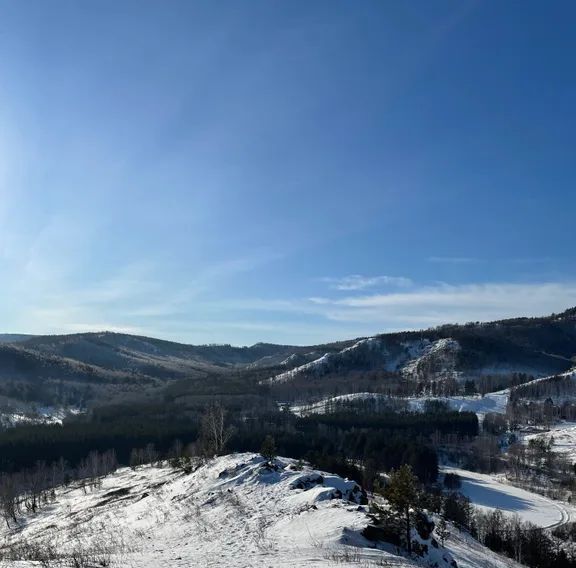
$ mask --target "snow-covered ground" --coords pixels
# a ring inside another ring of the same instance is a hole
[[[564,454],[565,454],[572,463],[576,462],[576,423],[563,421],[550,427],[549,429],[521,434],[522,441],[527,444],[531,439],[542,438],[548,439],[553,438],[553,443],[552,450]]]
[[[102,487],[84,494],[80,487],[60,490],[55,503],[35,516],[27,517],[23,529],[12,535],[14,539],[55,538],[65,550],[69,542],[88,542],[101,536],[117,546],[114,555],[121,565],[147,568],[200,566],[206,567],[299,566],[330,565],[331,560],[351,549],[366,561],[393,560],[395,566],[409,566],[413,564],[387,552],[371,548],[359,532],[367,525],[366,508],[358,504],[361,492],[356,484],[336,476],[309,470],[297,471],[293,460],[279,460],[278,472],[263,468],[263,458],[253,454],[238,454],[219,458],[188,475],[165,468],[145,466],[135,471],[123,469],[104,479]]]
[[[309,414],[323,414],[330,411],[330,408],[336,407],[340,404],[360,402],[373,401],[375,405],[384,404],[391,399],[386,395],[377,393],[361,392],[329,397],[316,402],[295,404],[289,408],[295,414],[302,416]]]
[[[467,411],[476,413],[481,420],[487,413],[505,413],[509,398],[509,389],[486,394],[483,397],[479,395],[475,396],[430,397],[415,397],[408,399],[411,410],[422,410],[427,400],[436,400],[448,403],[450,407],[461,412]]]
[[[55,501],[36,514],[22,519],[20,527],[14,530],[0,528],[0,541],[50,544],[60,555],[79,548],[100,550],[115,566],[151,568],[205,567],[234,568],[250,567],[383,566],[430,566],[429,560],[443,559],[439,566],[448,566],[453,557],[461,568],[478,568],[484,566],[503,568],[517,565],[491,552],[455,529],[445,549],[435,547],[427,561],[412,561],[396,555],[390,546],[376,547],[359,534],[367,523],[366,507],[360,504],[362,492],[354,482],[308,468],[299,469],[293,460],[278,459],[276,470],[266,469],[263,458],[254,454],[236,454],[215,459],[189,475],[166,467],[144,466],[136,470],[122,469],[104,479],[101,487],[84,492],[79,486],[58,489]],[[33,567],[35,563],[3,561],[0,566],[15,568]]]
[[[408,409],[417,412],[423,411],[426,401],[434,400],[448,403],[450,407],[461,412],[466,411],[475,412],[481,420],[488,413],[505,413],[509,397],[509,389],[487,394],[483,397],[477,396],[431,397],[412,397],[404,399],[392,399],[398,402],[406,401]],[[386,395],[377,393],[360,392],[326,398],[316,402],[291,405],[291,411],[298,415],[319,414],[325,413],[338,404],[371,401],[376,405],[384,406],[392,400]]]
[[[438,397],[427,396],[398,399],[407,401],[409,410],[422,411],[427,401],[434,400],[445,402],[452,408],[461,412],[465,411],[476,412],[481,422],[487,413],[505,414],[510,395],[510,389],[505,389],[500,391],[489,393],[485,395]],[[333,406],[339,403],[371,400],[377,403],[385,404],[389,397],[386,395],[375,393],[360,392],[326,398],[319,401],[308,403],[298,403],[290,407],[293,412],[300,415],[315,413],[324,413]],[[576,425],[574,425],[575,432],[569,427],[559,426],[559,435],[564,436],[565,442],[559,445],[559,451],[566,451],[573,446],[572,439],[576,444]],[[551,377],[543,377],[531,381],[525,385],[531,385],[550,380]],[[569,371],[558,376],[571,376],[576,378],[576,371]],[[576,462],[576,448],[573,448],[574,459]],[[566,397],[572,399],[575,397]]]
[[[63,420],[67,417],[78,414],[82,412],[77,408],[45,407],[32,409],[29,404],[27,409],[22,404],[22,408],[10,408],[0,409],[0,426],[7,428],[21,425],[40,424],[62,424]]]
[[[504,514],[517,514],[523,520],[545,528],[551,528],[576,520],[576,509],[566,503],[550,499],[513,486],[498,480],[495,476],[478,473],[452,467],[445,466],[441,468],[443,473],[456,473],[461,477],[462,485],[459,491],[468,497],[474,505],[484,510],[500,509]]]

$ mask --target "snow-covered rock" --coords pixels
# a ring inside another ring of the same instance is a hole
[[[456,340],[449,338],[444,338],[433,342],[426,340],[418,342],[404,343],[409,355],[408,359],[402,366],[402,374],[406,377],[414,379],[424,378],[429,379],[444,378],[449,377],[458,378],[459,374],[457,370],[457,356],[460,350],[460,345]]]

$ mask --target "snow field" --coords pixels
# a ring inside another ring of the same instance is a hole
[[[478,473],[453,467],[443,466],[441,469],[442,473],[455,473],[461,477],[462,485],[459,491],[470,499],[473,504],[480,509],[488,511],[498,509],[507,515],[518,514],[521,520],[530,522],[544,528],[551,528],[559,526],[576,519],[576,509],[566,503],[554,500],[499,481],[495,476]]]

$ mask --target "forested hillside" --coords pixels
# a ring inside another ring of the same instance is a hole
[[[521,318],[490,323],[472,323],[465,325],[448,325],[416,332],[395,333],[322,345],[296,346],[259,343],[249,347],[236,347],[229,345],[188,345],[151,338],[108,332],[53,336],[3,336],[0,345],[0,395],[11,399],[58,406],[67,405],[87,406],[144,393],[154,396],[157,389],[175,381],[220,381],[220,376],[253,388],[256,380],[279,399],[368,390],[398,394],[410,394],[426,391],[448,394],[456,392],[469,380],[478,387],[483,381],[502,388],[535,378],[565,372],[573,366],[576,353],[576,309],[571,309],[562,314],[539,318]]]

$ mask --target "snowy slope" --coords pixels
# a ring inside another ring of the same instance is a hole
[[[0,539],[6,542],[48,543],[60,554],[65,555],[79,548],[98,550],[117,567],[172,568],[195,566],[231,568],[284,566],[309,568],[313,566],[430,566],[427,560],[417,562],[395,555],[390,546],[376,547],[359,534],[367,524],[366,507],[359,505],[362,493],[355,483],[336,476],[305,468],[300,471],[293,460],[278,459],[276,471],[265,468],[262,457],[252,454],[236,454],[215,459],[188,475],[166,467],[143,466],[135,471],[122,469],[104,479],[101,487],[84,492],[78,485],[57,490],[55,501],[36,514],[23,518],[17,530],[0,529]],[[454,529],[454,536],[446,549],[435,549],[435,554],[450,559],[455,558],[461,567],[491,566],[499,568],[514,566]],[[0,565],[7,568],[31,568],[34,563],[5,561]]]
[[[150,568],[202,566],[210,567],[295,566],[330,565],[332,557],[343,556],[348,545],[365,560],[392,559],[395,566],[411,566],[411,562],[372,548],[359,533],[367,523],[365,508],[359,505],[361,490],[355,483],[333,475],[306,470],[297,471],[292,460],[278,460],[279,471],[264,469],[262,457],[251,454],[238,454],[219,458],[188,475],[178,473],[167,467],[161,468],[145,466],[135,471],[123,469],[105,479],[102,488],[85,493],[77,487],[58,491],[57,502],[36,516],[28,517],[22,530],[12,534],[11,539],[57,539],[63,549],[79,539],[83,542],[97,541],[99,535],[115,545],[114,555],[121,566],[134,566]]]
[[[486,548],[468,534],[459,530],[455,527],[451,526],[451,535],[447,545],[457,562],[459,568],[518,568],[522,565],[510,559],[498,555]]]
[[[337,407],[339,404],[363,402],[372,402],[376,407],[385,405],[391,398],[386,395],[377,393],[361,392],[330,397],[314,402],[291,405],[290,409],[295,415],[304,416],[310,414],[323,414],[329,412],[331,408]]]
[[[452,467],[445,466],[440,469],[444,473],[456,473],[461,477],[462,485],[459,491],[468,497],[474,505],[484,510],[500,509],[505,514],[517,514],[524,521],[528,521],[540,527],[550,528],[562,525],[576,520],[576,509],[566,503],[552,500],[540,495],[507,484],[493,476]]]
[[[457,356],[460,349],[460,345],[456,340],[449,338],[445,338],[432,342],[428,340],[424,340],[417,342],[403,343],[409,353],[409,359],[402,366],[402,374],[407,377],[412,379],[425,378],[429,379],[451,377],[457,378],[459,374],[457,370]]]
[[[381,340],[371,337],[372,338],[361,339],[351,346],[347,347],[336,353],[326,353],[319,357],[309,362],[277,375],[268,380],[272,383],[283,383],[288,382],[301,375],[311,374],[316,376],[320,376],[326,374],[356,357],[358,353],[364,353],[369,352],[373,355],[385,357],[388,353]]]
[[[427,400],[436,400],[448,403],[450,407],[461,412],[467,411],[477,413],[481,421],[487,413],[497,413],[501,414],[505,413],[509,398],[509,388],[505,390],[489,393],[483,396],[463,396],[441,397],[415,397],[407,399],[412,410],[422,410]]]
[[[272,383],[283,383],[291,381],[300,376],[322,376],[331,372],[342,370],[369,369],[379,369],[391,372],[401,372],[405,377],[415,379],[425,376],[429,378],[453,376],[458,378],[457,365],[457,355],[460,349],[458,342],[449,338],[432,341],[425,339],[413,340],[396,343],[391,342],[382,337],[369,337],[358,341],[351,346],[345,348],[338,352],[326,353],[314,360],[274,376],[268,381]]]
[[[568,371],[545,377],[538,378],[513,388],[518,398],[522,399],[537,400],[542,401],[549,397],[557,404],[567,401],[574,401],[576,398],[576,370],[572,369]],[[561,379],[561,383],[567,383],[567,385],[558,384],[557,379]]]
[[[511,389],[505,389],[500,391],[489,393],[483,396],[470,396],[438,397],[433,399],[438,400],[442,400],[448,403],[451,407],[460,411],[471,411],[477,413],[481,421],[487,413],[495,413],[504,414],[510,397],[510,393]],[[576,371],[569,371],[550,377],[544,377],[535,379],[517,387],[513,387],[521,392],[524,388],[539,384],[544,384],[554,378],[555,376],[576,378]],[[410,407],[414,409],[421,408],[426,398],[410,398]],[[552,395],[555,402],[559,402],[565,399],[573,400],[575,396],[559,397]],[[551,395],[545,395],[542,399],[546,398]]]
[[[322,414],[328,412],[339,404],[350,403],[371,402],[373,407],[380,407],[384,408],[393,401],[399,402],[405,402],[408,409],[415,412],[422,412],[426,402],[431,400],[445,402],[452,408],[460,412],[468,411],[477,413],[481,421],[487,413],[505,413],[509,397],[509,389],[487,394],[483,397],[477,396],[431,397],[391,398],[387,395],[367,392],[353,393],[326,398],[316,402],[295,404],[289,409],[296,414],[303,416],[309,414]]]

